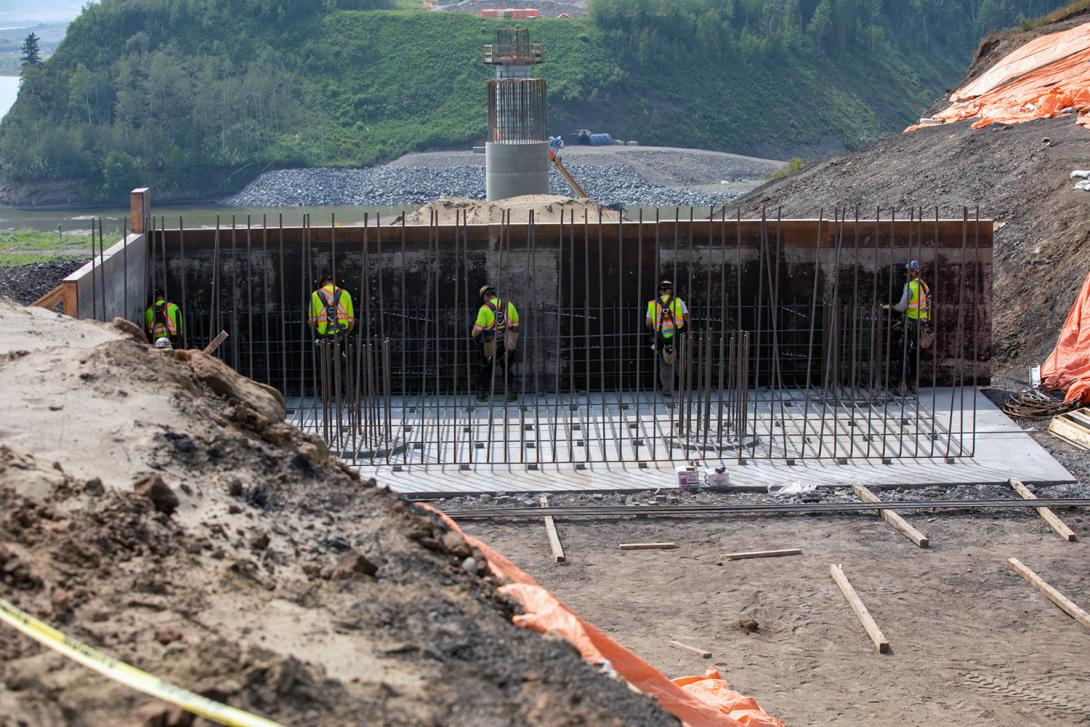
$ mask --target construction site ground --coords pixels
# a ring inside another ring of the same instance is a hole
[[[5,599],[87,644],[191,690],[289,724],[677,724],[657,704],[589,666],[566,641],[537,636],[512,624],[515,603],[500,595],[482,557],[436,519],[373,483],[362,481],[330,456],[325,446],[283,422],[279,395],[198,352],[162,352],[134,340],[135,327],[78,322],[46,311],[0,303],[0,409],[0,581]],[[189,725],[192,719],[42,647],[6,626],[0,626],[0,725]]]
[[[930,549],[919,549],[876,515],[583,520],[555,518],[567,561],[554,564],[541,520],[464,521],[466,532],[496,546],[577,611],[672,677],[715,666],[742,692],[755,695],[763,707],[789,725],[849,724],[897,727],[916,725],[1078,725],[1090,719],[1090,632],[1047,601],[1005,563],[1014,556],[1085,608],[1090,605],[1086,542],[1066,543],[1032,512],[991,512],[975,514],[904,513],[907,520],[930,536]],[[890,654],[878,654],[830,576],[829,566],[840,564],[893,647]],[[723,553],[801,547],[802,556],[732,561],[722,559]],[[1090,537],[1090,516],[1084,511],[1063,511],[1061,517],[1082,537]],[[678,549],[621,551],[620,543],[675,542]],[[712,652],[710,660],[670,646],[672,639]],[[1061,486],[1038,489],[1041,496],[1073,491]],[[441,501],[440,507],[466,509],[468,501]],[[962,497],[985,494],[959,488]]]

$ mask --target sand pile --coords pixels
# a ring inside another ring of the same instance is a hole
[[[0,408],[0,575],[5,599],[78,639],[189,689],[290,724],[675,724],[656,704],[584,663],[569,645],[512,626],[513,604],[498,595],[479,555],[435,518],[341,466],[321,443],[283,422],[280,395],[198,352],[156,352],[120,327],[77,322],[51,313],[0,303]],[[107,680],[0,624],[0,724],[189,725],[192,720],[153,700]]]
[[[498,224],[503,222],[505,212],[510,211],[510,222],[523,225],[529,220],[530,210],[534,212],[535,223],[559,223],[562,214],[567,221],[574,215],[576,221],[581,222],[585,213],[593,221],[597,221],[600,210],[604,221],[618,221],[621,217],[620,212],[607,208],[601,208],[590,200],[578,200],[556,195],[526,195],[492,202],[462,198],[441,199],[424,205],[414,212],[405,214],[405,225],[428,225],[437,213],[436,225],[451,225],[463,220],[469,224]],[[401,224],[400,216],[393,224]]]

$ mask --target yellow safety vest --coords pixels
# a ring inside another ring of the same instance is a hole
[[[654,330],[663,337],[673,337],[676,328],[685,324],[683,304],[680,298],[667,296],[662,296],[661,299],[655,299],[648,302],[647,313],[654,326]]]
[[[506,302],[506,316],[502,309],[503,305],[501,301],[495,300],[481,306],[479,310],[475,325],[486,331],[493,331],[504,330],[508,327],[518,328],[519,322],[519,314],[512,302]]]
[[[910,319],[917,320],[928,321],[930,317],[930,308],[929,289],[925,281],[921,279],[911,280],[907,285],[909,289],[909,297],[908,306],[905,312],[906,317]]]
[[[336,288],[332,285],[327,285],[313,292],[311,302],[310,321],[319,335],[335,334],[343,331],[347,331],[354,320],[354,313],[352,300],[350,294],[344,289]],[[329,311],[336,304],[336,323],[330,326],[329,317]]]
[[[167,303],[162,299],[158,299],[153,305],[148,307],[145,314],[146,330],[152,342],[165,337],[173,338],[178,336],[181,329],[181,322],[180,309],[175,303]],[[155,313],[156,308],[161,305],[165,306],[163,320],[158,320]]]

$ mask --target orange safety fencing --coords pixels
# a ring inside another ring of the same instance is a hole
[[[1042,383],[1047,386],[1061,389],[1066,392],[1065,401],[1077,401],[1083,404],[1090,404],[1090,274],[1088,274],[1082,288],[1063,325],[1055,347],[1041,368]]]
[[[955,102],[942,112],[907,128],[906,133],[932,125],[976,118],[973,128],[981,128],[995,123],[1014,124],[1041,118],[1052,118],[1074,110],[1077,114],[1076,122],[1090,129],[1090,22],[1076,28],[1038,38],[1008,55],[986,74],[954,94]],[[983,81],[994,70],[994,75]]]
[[[516,625],[541,633],[554,633],[568,640],[589,663],[602,665],[608,664],[617,674],[642,693],[653,696],[665,710],[692,727],[784,727],[784,723],[761,709],[754,698],[732,691],[716,670],[710,669],[702,676],[682,677],[672,681],[593,625],[580,618],[556,597],[506,558],[480,541],[464,533],[455,522],[443,513],[423,503],[417,503],[421,507],[435,513],[450,527],[464,536],[469,544],[483,553],[493,574],[507,584],[500,587],[500,592],[513,598],[522,606],[524,613],[513,617]]]

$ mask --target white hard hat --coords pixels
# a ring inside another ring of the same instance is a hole
[[[154,345],[158,349],[171,349],[171,344],[169,338],[163,337],[156,340]]]

